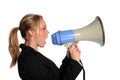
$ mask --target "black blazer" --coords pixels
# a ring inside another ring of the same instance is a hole
[[[24,45],[25,44],[21,44],[20,46],[22,49],[22,50],[18,58],[18,68],[19,76],[20,76],[22,80],[75,80],[78,75],[82,69],[83,67],[76,61],[66,57],[65,58],[62,62],[62,64],[60,68],[57,67],[51,60],[47,58],[43,55],[40,53],[36,51],[32,48]]]

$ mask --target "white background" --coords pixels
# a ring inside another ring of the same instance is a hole
[[[20,80],[17,69],[17,65],[14,67],[10,69],[9,66],[11,61],[11,57],[8,51],[8,38],[10,30],[14,27],[19,26],[19,22],[23,16],[29,13],[32,13],[41,14],[44,18],[47,24],[47,27],[50,33],[48,38],[46,41],[47,43],[43,49],[39,48],[39,51],[43,53],[46,56],[55,62],[58,67],[61,65],[62,60],[64,57],[66,53],[66,49],[63,44],[63,46],[61,46],[53,45],[51,41],[51,34],[59,30],[62,30],[75,29],[83,27],[90,23],[94,20],[96,16],[100,16],[102,20],[104,26],[105,34],[105,45],[102,47],[95,43],[91,42],[84,41],[80,41],[78,45],[81,51],[81,58],[86,71],[86,80],[120,80],[120,35],[120,8],[120,4],[119,0],[4,0],[0,1],[0,46],[1,44],[0,51],[0,79],[3,80]],[[76,80],[82,80],[82,71],[77,78]],[[19,41],[21,44],[23,41],[18,31]]]

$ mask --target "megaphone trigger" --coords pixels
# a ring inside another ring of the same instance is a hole
[[[69,46],[70,48],[73,43],[74,42],[67,42],[69,43],[65,43],[65,46],[68,50]]]

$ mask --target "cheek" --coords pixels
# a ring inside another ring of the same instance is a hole
[[[43,40],[46,36],[46,35],[45,31],[41,31],[39,34],[39,35]]]
[[[39,43],[42,43],[45,39],[45,34],[42,32],[41,31],[37,37]]]
[[[41,31],[38,35],[38,37],[43,38],[43,34],[44,35]]]

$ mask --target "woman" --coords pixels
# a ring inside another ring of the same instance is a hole
[[[82,69],[83,67],[79,64],[80,58],[80,51],[77,45],[77,42],[74,42],[71,47],[67,50],[67,54],[65,58],[62,62],[62,64],[59,69],[53,62],[43,55],[41,54],[43,53],[38,52],[38,47],[44,48],[42,47],[44,47],[46,43],[45,41],[49,33],[47,29],[46,24],[42,16],[37,14],[28,14],[24,16],[20,22],[20,23],[19,27],[16,27],[11,30],[9,38],[9,51],[12,57],[12,61],[10,67],[13,67],[18,61],[18,69],[19,75],[22,80],[75,80],[78,75]],[[25,42],[24,44],[20,44],[21,52],[19,50],[19,45],[17,35],[17,31],[20,30],[21,35]]]

